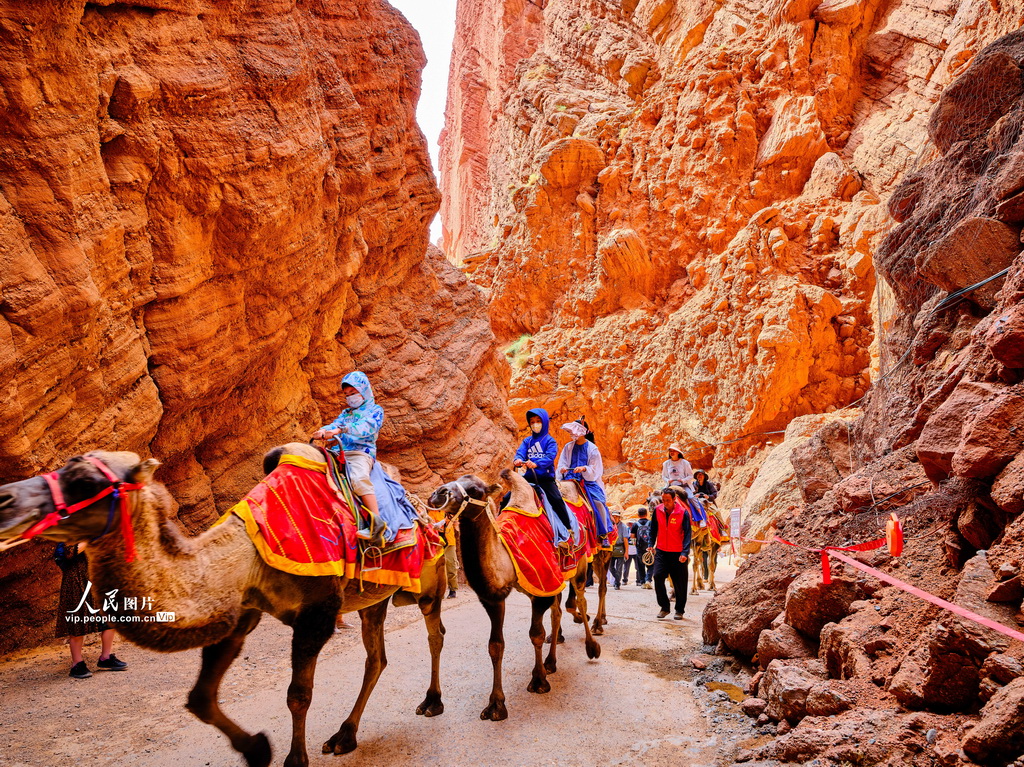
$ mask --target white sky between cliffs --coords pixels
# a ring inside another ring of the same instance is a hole
[[[444,114],[447,95],[449,69],[455,30],[455,17],[457,0],[390,0],[391,4],[403,14],[420,35],[427,59],[427,64],[423,74],[423,87],[417,110],[417,119],[427,139],[435,174],[439,173],[439,149],[438,140],[444,125]],[[430,235],[431,241],[437,243],[441,237],[441,222],[438,214],[431,224]]]

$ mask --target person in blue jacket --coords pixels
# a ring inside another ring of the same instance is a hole
[[[524,478],[542,494],[566,530],[574,529],[556,481],[554,467],[558,452],[557,442],[549,435],[549,416],[546,410],[540,407],[527,412],[527,421],[532,433],[523,440],[515,455],[514,466],[526,468]],[[562,538],[558,530],[555,537]],[[565,540],[558,540],[557,544],[562,544]]]
[[[366,373],[355,371],[344,376],[341,381],[342,392],[345,396],[347,406],[333,422],[323,427],[313,435],[314,439],[327,439],[340,435],[341,447],[344,452],[348,476],[355,494],[359,496],[366,507],[376,516],[380,513],[375,489],[370,477],[377,454],[376,441],[384,419],[384,409],[375,403],[371,385]],[[337,453],[336,443],[328,448]]]

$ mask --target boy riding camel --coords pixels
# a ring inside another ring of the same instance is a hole
[[[562,498],[555,477],[554,466],[558,451],[557,443],[549,434],[549,415],[544,408],[536,408],[526,412],[527,420],[531,433],[522,442],[515,455],[513,466],[526,469],[524,477],[542,496],[553,515],[548,515],[555,533],[555,544],[562,547],[567,546],[570,535],[574,528],[571,518]]]
[[[344,453],[348,477],[354,492],[376,519],[380,513],[374,487],[370,475],[377,453],[376,440],[384,420],[384,409],[375,403],[370,381],[364,373],[355,370],[341,379],[341,388],[348,405],[333,422],[314,433],[313,438],[318,440],[327,439],[340,435],[341,447]],[[333,443],[327,448],[336,454],[339,450],[337,443]]]

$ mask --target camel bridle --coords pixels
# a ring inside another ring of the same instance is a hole
[[[445,523],[446,525],[457,520],[466,509],[471,506],[487,507],[487,503],[486,499],[480,500],[472,498],[466,493],[464,488],[455,481],[453,484],[458,487],[461,497],[454,511],[448,509],[449,503],[442,507],[433,507],[427,504],[428,509],[435,512],[444,510],[445,514]],[[454,494],[449,491],[450,496]],[[448,485],[444,486],[447,490]]]
[[[66,503],[59,481],[59,473],[55,471],[40,475],[46,481],[55,509],[30,527],[8,547],[27,541],[68,519],[70,515],[85,508],[106,497],[111,495],[111,502],[104,531],[91,540],[97,540],[111,532],[116,510],[120,508],[120,525],[126,546],[126,562],[132,562],[135,557],[134,533],[131,520],[129,493],[140,490],[145,486],[141,483],[130,483],[122,480],[100,460],[92,456],[83,457],[101,471],[109,484],[94,496],[70,505]]]

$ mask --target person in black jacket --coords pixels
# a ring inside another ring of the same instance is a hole
[[[707,501],[714,502],[719,492],[716,486],[708,477],[707,472],[702,469],[697,469],[694,473],[694,494],[702,501]]]
[[[665,584],[666,578],[671,577],[675,594],[675,620],[682,620],[685,608],[688,578],[687,565],[692,535],[690,513],[687,506],[679,502],[671,488],[666,487],[661,491],[662,503],[656,507],[651,524],[651,544],[655,553],[653,577],[657,600],[661,610],[657,619],[668,617],[670,604]]]

